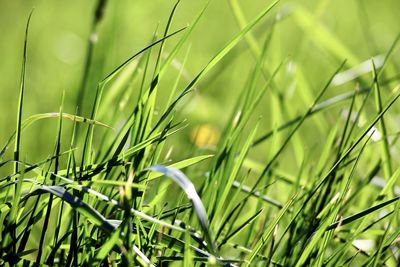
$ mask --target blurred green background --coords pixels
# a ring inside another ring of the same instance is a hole
[[[400,2],[396,0],[294,0],[282,0],[252,33],[260,45],[272,30],[272,38],[265,66],[271,72],[285,59],[284,68],[276,79],[275,84],[262,101],[253,119],[257,120],[261,115],[261,134],[305,111],[317,93],[344,59],[348,60],[346,69],[378,55],[384,55],[400,30],[398,15]],[[0,0],[0,112],[0,143],[4,144],[15,128],[25,26],[29,14],[34,7],[29,35],[26,83],[23,118],[38,113],[58,112],[63,89],[66,95],[64,111],[73,114],[76,109],[78,92],[82,77],[96,1],[66,1]],[[108,0],[103,19],[98,26],[98,40],[95,46],[84,99],[83,116],[89,116],[97,82],[137,51],[149,44],[156,30],[161,35],[175,1],[155,0],[150,1]],[[209,75],[198,84],[195,92],[189,95],[179,107],[179,118],[188,120],[188,128],[173,139],[176,157],[184,158],[187,148],[191,146],[190,133],[197,125],[206,123],[214,127],[216,132],[223,130],[237,97],[256,61],[246,42],[242,41]],[[177,90],[182,90],[217,52],[241,29],[227,0],[213,0],[210,4],[183,52],[190,48],[183,78]],[[51,122],[47,120],[33,125],[23,138],[23,154],[30,161],[36,161],[51,154],[56,134],[57,120]],[[176,30],[190,24],[206,2],[183,0],[178,7],[171,29]],[[303,136],[307,141],[302,153],[315,153],[314,147],[325,140],[316,138],[317,130],[325,131],[330,127],[317,129],[311,120],[304,125]],[[239,2],[248,22],[272,1],[244,0]],[[160,83],[161,90],[167,95],[179,71],[179,65],[184,59],[186,53],[180,53],[175,61],[176,69],[171,68]],[[356,83],[352,82],[330,89],[326,97],[354,90]],[[327,123],[336,120],[345,105],[324,112]],[[395,73],[399,66],[399,52],[396,52],[388,67],[388,73]],[[279,114],[275,113],[279,94],[291,108],[287,111],[283,108]],[[252,151],[256,158],[265,159],[267,143]],[[305,155],[291,155],[290,149],[287,153],[288,159],[294,157],[297,161]],[[165,51],[168,54],[168,43],[176,43],[179,37],[172,37],[167,43]],[[396,84],[395,80],[385,88],[388,95]],[[291,13],[299,9],[306,18],[296,17]],[[161,108],[164,100],[161,94],[159,101]],[[307,24],[307,18],[313,20],[312,24]],[[366,80],[370,80],[370,74],[365,74]],[[106,115],[101,121],[107,123]]]

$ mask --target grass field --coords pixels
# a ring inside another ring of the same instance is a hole
[[[0,89],[0,266],[280,266],[400,266],[400,156],[399,147],[400,45],[399,2],[394,0],[250,1],[108,1],[104,0],[55,2],[0,0]]]

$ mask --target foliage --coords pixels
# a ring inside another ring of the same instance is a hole
[[[90,71],[97,70],[92,57],[96,54],[96,42],[89,40],[75,112],[66,112],[64,91],[58,113],[50,111],[25,117],[27,81],[31,27],[36,11],[32,11],[27,21],[24,43],[16,124],[0,153],[0,213],[0,265],[32,265],[39,264],[67,266],[94,265],[109,266],[122,265],[161,266],[165,264],[195,266],[204,264],[230,266],[396,266],[399,260],[400,214],[398,133],[396,107],[400,92],[396,86],[399,76],[395,54],[400,35],[395,36],[384,53],[368,55],[373,59],[363,61],[320,21],[320,17],[299,5],[286,6],[281,3],[273,2],[247,22],[244,6],[235,0],[228,2],[240,29],[188,82],[187,65],[191,64],[190,38],[195,34],[212,2],[206,2],[189,25],[173,30],[174,19],[179,12],[180,0],[173,5],[165,25],[158,26],[148,44],[129,57],[97,82],[95,92],[91,86]],[[249,53],[253,63],[240,78],[246,80],[239,94],[231,97],[235,101],[230,110],[222,106],[211,115],[222,125],[219,129],[206,124],[198,126],[191,136],[192,145],[184,142],[181,137],[191,126],[191,119],[185,120],[188,99],[199,93],[198,86],[211,77],[216,77],[234,64],[239,53]],[[330,69],[310,83],[306,65],[296,64],[296,56],[277,59],[276,31],[286,20],[302,29],[309,40],[334,59]],[[31,137],[34,125],[43,121],[49,124],[57,119],[57,129],[52,136],[43,136],[49,143],[54,137],[54,149],[47,158],[35,162],[23,146],[36,141]],[[110,2],[96,1],[91,29],[93,34],[97,32]],[[94,91],[95,97],[89,110],[87,98]],[[178,72],[172,72],[179,61]],[[315,94],[312,83],[319,88]]]

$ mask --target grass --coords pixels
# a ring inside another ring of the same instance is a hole
[[[26,77],[29,73],[31,26],[37,11],[31,12],[26,22],[16,123],[0,152],[0,265],[97,266],[182,266],[398,266],[400,226],[399,164],[397,115],[399,74],[395,57],[400,36],[394,34],[390,45],[364,61],[320,21],[327,3],[319,5],[315,15],[300,5],[286,6],[274,1],[251,19],[246,18],[247,10],[236,0],[231,0],[228,5],[240,29],[193,75],[188,74],[192,52],[191,41],[212,3],[207,0],[189,25],[175,25],[181,3],[172,4],[165,24],[159,24],[145,46],[134,53],[98,81],[94,91],[90,86],[90,73],[98,71],[94,61],[97,43],[89,39],[78,88],[75,112],[68,112],[67,92],[63,92],[58,110],[26,116],[27,89]],[[221,125],[221,132],[205,124],[197,128],[190,145],[181,138],[191,127],[191,118],[185,114],[189,99],[199,93],[198,85],[208,84],[208,77],[217,77],[233,64],[240,53],[248,53],[252,63],[240,79],[245,81],[238,95],[233,95],[232,107],[220,107],[214,116]],[[305,38],[298,44],[299,55],[279,57],[275,36],[286,19],[304,31]],[[33,142],[34,126],[42,122],[49,125],[57,119],[57,126],[51,136],[40,136],[55,145],[49,155],[34,162],[25,146]],[[310,81],[306,64],[295,63],[308,56],[303,48],[311,43],[320,48],[333,60],[329,69]],[[97,1],[90,30],[96,35],[111,3]],[[90,93],[96,92],[89,106],[86,96]],[[371,23],[364,17],[363,26]],[[289,91],[296,87],[295,97]],[[366,16],[364,5],[362,16]]]

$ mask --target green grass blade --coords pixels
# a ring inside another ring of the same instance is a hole
[[[203,156],[198,156],[183,160],[172,164],[165,167],[167,167],[172,168],[180,170],[185,168],[196,164],[203,161],[211,158],[215,156],[213,155],[201,155]],[[164,174],[155,172],[153,173],[151,173],[148,178],[148,182],[149,181],[160,177]]]
[[[382,146],[382,156],[384,173],[386,178],[389,179],[392,175],[393,171],[392,170],[392,160],[390,152],[389,144],[386,125],[385,122],[384,117],[383,115],[380,119],[379,124],[382,134],[381,134],[383,139]],[[375,98],[375,102],[378,113],[382,112],[382,103],[380,85],[378,79],[378,75],[376,67],[374,62],[372,62],[373,70],[373,78]]]
[[[19,161],[20,146],[21,138],[22,113],[23,111],[23,102],[25,90],[25,82],[26,70],[27,52],[28,32],[31,19],[33,13],[33,9],[28,18],[26,26],[25,33],[23,53],[22,67],[21,74],[20,86],[18,106],[17,117],[16,134],[16,140],[14,150],[14,159],[15,161]],[[14,172],[17,173],[18,171],[18,164],[14,164]]]
[[[154,42],[137,52],[127,59],[121,64],[106,76],[100,83],[100,84],[104,84],[108,82],[112,79],[119,73],[120,73],[122,69],[128,65],[131,61],[152,47],[158,44],[163,42],[167,39],[175,35],[184,30],[186,28],[182,28]]]
[[[397,202],[400,198],[400,197],[396,197],[366,209],[355,214],[347,217],[341,220],[331,224],[325,229],[328,230],[334,229],[339,226],[343,226],[350,223],[354,221],[362,218],[365,216],[391,204]]]
[[[172,111],[180,100],[184,96],[189,93],[199,80],[215,66],[224,56],[230,52],[249,31],[277,4],[277,0],[268,7],[263,11],[253,20],[239,33],[222,49],[215,55],[188,85],[171,104],[161,117],[154,127],[153,131],[158,128],[158,127],[166,118]]]

